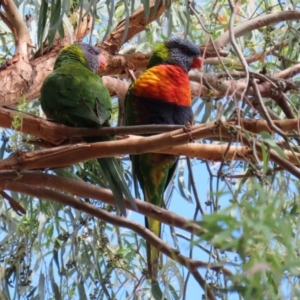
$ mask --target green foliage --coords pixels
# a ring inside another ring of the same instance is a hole
[[[26,99],[27,98],[23,97],[18,101],[19,103],[18,107],[17,107],[19,111],[15,116],[12,123],[12,129],[16,130],[20,129],[21,126],[22,128],[22,120],[23,112],[26,108],[27,106]]]
[[[200,239],[195,241],[195,245],[204,241],[208,242],[220,249],[225,263],[233,266],[237,271],[228,289],[221,288],[220,292],[237,291],[247,299],[264,299],[265,295],[269,299],[282,299],[282,292],[279,288],[282,284],[284,290],[292,283],[294,275],[300,265],[298,247],[299,249],[299,231],[298,227],[299,221],[298,204],[299,198],[292,202],[287,201],[286,195],[274,191],[272,187],[261,184],[254,178],[246,184],[252,186],[236,200],[231,201],[231,205],[214,214],[206,215],[199,224],[209,232]],[[236,253],[233,261],[229,262],[231,252]]]

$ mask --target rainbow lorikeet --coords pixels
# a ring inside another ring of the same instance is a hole
[[[47,117],[59,123],[75,127],[82,127],[99,128],[109,126],[109,121],[112,111],[112,105],[110,96],[100,77],[95,74],[98,69],[106,66],[106,61],[100,54],[99,49],[90,45],[83,43],[79,43],[66,46],[60,52],[55,62],[53,71],[45,80],[42,86],[40,99],[42,108]],[[135,210],[136,205],[125,181],[124,180],[121,166],[116,159],[111,157],[97,159],[100,165],[108,183],[109,187],[112,191],[118,206],[122,214],[126,215],[125,206],[123,200],[123,193],[127,198]],[[112,137],[95,136],[91,137],[86,137],[85,140],[90,143],[101,141],[108,141],[113,139]]]
[[[193,122],[193,113],[191,107],[192,101],[188,71],[193,68],[200,68],[202,65],[199,48],[190,41],[176,38],[157,45],[150,59],[145,72],[131,84],[125,99],[125,103],[126,125],[172,124],[185,125]],[[163,194],[174,174],[178,160],[178,156],[162,154],[147,153],[140,155],[132,155],[131,158],[134,177],[137,179],[143,192],[145,200],[158,206],[162,206],[163,202]],[[148,272],[151,279],[156,280],[158,268],[161,264],[161,257],[158,250],[147,243],[147,254]],[[153,233],[160,237],[161,233],[161,225],[159,221],[146,217],[145,224]]]

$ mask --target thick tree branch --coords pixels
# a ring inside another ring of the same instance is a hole
[[[114,55],[110,55],[104,52],[102,52],[106,58],[108,62],[108,65],[106,69],[102,71],[98,71],[100,75],[122,75],[127,74],[127,70],[132,69],[136,71],[144,71],[147,65],[149,59],[151,55],[151,53],[144,54],[142,53],[135,53],[124,55],[120,55],[116,54]],[[124,96],[125,98],[125,93]]]
[[[180,135],[184,139],[177,140],[173,138],[182,131],[175,131],[161,135],[149,137],[135,137],[124,139],[120,141],[109,142],[93,144],[85,144],[71,145],[26,153],[18,153],[0,162],[0,169],[28,169],[62,167],[78,162],[101,157],[126,154],[137,154],[147,152],[154,151],[179,155],[183,154],[192,157],[196,157],[207,160],[214,161],[220,161],[224,159],[231,160],[247,160],[253,157],[252,149],[247,147],[230,147],[228,152],[224,158],[226,145],[212,145],[188,144],[177,147],[170,148],[170,147],[187,143],[191,135],[194,139],[215,137],[223,139],[231,138],[232,134],[231,130],[235,128],[236,120],[230,122],[221,124],[211,123],[193,126],[191,132]],[[135,127],[126,128],[110,128],[99,130],[94,130],[83,128],[73,128],[53,123],[37,117],[29,115],[24,115],[22,125],[22,132],[32,134],[39,137],[44,138],[51,142],[61,142],[75,136],[93,135],[102,134],[123,134],[139,132]],[[240,126],[248,132],[257,133],[264,131],[270,132],[267,122],[260,120],[241,119]],[[284,132],[290,132],[299,128],[299,119],[292,120],[282,120],[274,121],[274,124]],[[0,126],[10,128],[12,122],[16,112],[5,108],[0,108],[0,115],[4,116],[0,120]],[[285,151],[286,155],[291,162],[298,165],[298,156],[289,151]],[[140,127],[140,133],[152,132],[147,128]],[[157,130],[157,126],[153,126],[153,131]],[[167,130],[171,128],[162,128],[159,130]]]
[[[23,62],[20,66],[18,64],[12,64],[5,69],[0,70],[0,106],[9,106],[16,105],[25,100],[28,101],[32,100],[38,97],[40,93],[40,89],[44,80],[52,71],[55,60],[61,48],[70,43],[71,37],[67,34],[68,30],[65,30],[65,38],[61,39],[57,34],[50,49],[47,49],[48,53],[45,46],[43,56],[40,57],[41,53],[36,53],[35,57]],[[74,33],[74,41],[80,41],[83,37],[87,35],[91,28],[92,19],[88,16],[86,16],[81,23],[80,28],[75,28]],[[80,17],[76,12],[75,16]],[[70,18],[74,18],[73,14]]]
[[[75,137],[80,137],[96,135],[113,135],[136,134],[159,133],[164,132],[178,128],[179,127],[153,125],[149,127],[147,126],[103,128],[104,129],[74,128],[48,121],[46,119],[24,113],[24,114],[14,110],[0,107],[0,127],[7,128],[12,128],[13,121],[17,117],[21,118],[22,122],[21,128],[13,128],[17,131],[37,137],[56,145]],[[225,127],[238,125],[244,129],[253,133],[258,133],[262,131],[270,132],[266,122],[264,120],[248,119],[242,119],[241,124],[237,124],[237,120],[232,120],[222,123],[222,127],[216,131],[216,124],[212,122],[191,127],[196,130],[200,130],[195,137],[196,139],[222,136],[223,137],[228,136],[228,131]],[[293,119],[289,120],[277,120],[273,123],[285,132],[290,132],[294,130],[298,130],[300,121],[299,119]]]
[[[149,152],[182,144],[188,143],[190,139],[199,135],[199,131],[203,134],[203,126],[195,131],[195,135],[190,132],[187,133],[183,130],[178,130],[168,133],[147,137],[140,137],[128,138],[117,141],[104,142],[89,144],[79,144],[57,147],[50,149],[46,149],[25,153],[18,152],[6,159],[0,161],[0,170],[15,168],[20,170],[27,169],[38,169],[47,167],[54,168],[67,166],[75,162],[93,159],[100,157],[110,157],[124,153],[139,154]],[[211,134],[207,128],[205,130],[207,134]]]
[[[55,168],[65,167],[75,163],[103,157],[108,157],[126,154],[139,154],[143,153],[154,152],[178,155],[184,155],[211,161],[235,160],[244,161],[254,158],[253,150],[249,147],[241,146],[232,146],[228,148],[228,145],[189,144],[190,134],[182,134],[178,136],[172,136],[173,132],[169,133],[148,137],[133,137],[117,141],[88,144],[78,144],[58,147],[28,152],[18,152],[5,159],[0,162],[0,170],[25,170]],[[284,153],[286,157],[281,159],[284,161],[290,161],[292,164],[299,165],[300,154],[285,150]],[[262,160],[262,155],[259,152],[255,155]],[[172,144],[177,146],[170,147]]]
[[[2,19],[11,30],[15,38],[16,44],[16,50],[13,61],[17,61],[21,60],[28,63],[29,59],[29,51],[30,47],[33,47],[30,40],[30,36],[29,31],[18,10],[13,1],[14,0],[1,0],[0,3],[3,7],[5,11],[5,15],[2,11],[1,14]],[[19,67],[24,66],[23,62]]]
[[[112,54],[116,54],[120,50],[121,46],[137,34],[145,30],[147,25],[154,21],[164,13],[169,5],[171,4],[171,0],[163,1],[159,2],[158,7],[156,4],[157,1],[151,0],[149,4],[149,15],[146,19],[144,8],[142,6],[131,15],[128,20],[125,19],[119,22],[115,29],[111,33],[104,41],[100,46],[100,48]]]
[[[257,17],[243,22],[233,28],[233,33],[236,38],[240,37],[253,30],[261,28],[278,22],[296,20],[300,20],[300,11],[295,11],[290,10],[286,11],[281,11],[259,16]],[[229,31],[227,31],[214,41],[215,46],[220,49],[226,46],[230,41],[230,35]]]
[[[21,70],[24,74],[20,76],[19,71],[15,65],[10,65],[7,69],[0,71],[0,75],[2,79],[0,85],[0,105],[15,105],[19,103],[21,97],[25,98],[29,101],[39,96],[41,85],[45,78],[52,70],[55,59],[60,49],[70,41],[65,41],[61,42],[57,41],[57,47],[52,47],[50,52],[40,59],[36,58],[29,61]],[[135,53],[130,55],[118,55],[112,56],[108,54],[109,67],[102,74],[120,74],[128,69],[145,69],[147,63],[150,56],[150,54]],[[127,36],[126,41],[139,32],[145,29],[145,26],[160,16],[165,10],[169,2],[165,3],[161,2],[155,14],[151,14],[154,11],[155,1],[150,4],[150,17],[145,21],[143,8],[138,9],[129,19],[129,30]],[[111,46],[113,48],[122,42],[122,37],[125,30],[125,19],[118,24],[114,31],[109,36],[102,47],[104,52],[109,50],[110,53],[114,53],[116,49],[110,49]],[[87,16],[81,24],[80,28],[75,28],[74,33],[74,41],[80,41],[87,33],[91,27],[92,18]],[[120,81],[118,81],[118,90],[112,78],[106,80],[109,90],[111,87],[111,95],[116,95],[121,94],[124,98],[129,84],[123,83],[123,87],[119,90]],[[18,18],[22,17],[18,13]],[[8,2],[13,0],[4,0]],[[28,30],[24,22],[27,32]],[[76,14],[77,18],[80,15]]]
[[[145,126],[138,126],[106,128],[101,129],[81,128],[74,128],[48,121],[46,119],[35,116],[34,115],[24,114],[15,110],[0,107],[0,127],[11,128],[14,120],[16,117],[21,118],[21,128],[13,128],[14,129],[20,132],[38,137],[44,140],[56,145],[75,137],[91,136],[135,134],[160,133],[180,128],[184,126],[166,126],[168,125],[161,126],[157,125]],[[194,126],[196,131],[202,130],[201,134],[198,132],[196,138],[204,138],[212,135],[211,131],[215,130],[216,123],[211,123]],[[217,132],[226,136],[226,132],[219,131]],[[257,127],[257,119],[252,126]],[[229,124],[233,125],[235,121]]]
[[[11,30],[15,38],[15,42],[16,50],[13,58],[10,62],[11,65],[7,68],[11,70],[8,72],[0,72],[1,81],[0,82],[0,104],[7,101],[6,99],[13,93],[17,85],[16,81],[23,83],[22,88],[18,87],[18,91],[16,97],[20,97],[24,89],[28,89],[33,75],[33,69],[29,63],[29,57],[31,44],[29,31],[26,25],[18,11],[17,8],[12,0],[1,0],[0,3],[4,9],[5,13],[1,12],[2,19],[7,25]]]
[[[130,83],[119,79],[108,76],[103,76],[102,78],[103,82],[107,89],[110,95],[113,96],[117,97],[119,99],[124,99],[127,93]]]
[[[281,79],[286,79],[291,78],[300,73],[300,63],[297,64],[292,66],[287,69],[284,70],[274,75],[274,77]]]

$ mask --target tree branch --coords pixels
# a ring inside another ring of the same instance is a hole
[[[191,271],[191,273],[194,278],[199,284],[202,288],[205,294],[205,299],[211,300],[215,300],[216,299],[214,294],[209,285],[208,286],[205,280],[199,272]]]
[[[15,200],[9,195],[5,192],[0,190],[0,195],[9,202],[10,205],[13,210],[20,216],[24,214],[26,214],[26,210]]]
[[[275,44],[274,46],[270,47],[267,48],[260,52],[254,53],[253,55],[246,57],[246,60],[248,64],[250,64],[259,60],[263,58],[269,54],[273,54],[274,52],[282,47],[284,47],[288,45],[288,40],[284,40]]]
[[[81,201],[70,196],[64,195],[55,191],[43,188],[32,187],[32,186],[12,181],[7,181],[3,182],[0,182],[0,188],[22,193],[39,198],[46,198],[52,201],[65,204],[81,211],[83,211],[97,218],[114,225],[130,229],[137,233],[148,242],[162,253],[166,255],[188,269],[209,296],[209,299],[215,299],[215,298],[210,288],[206,283],[196,269],[200,267],[208,267],[207,263],[188,258],[183,255],[176,249],[169,247],[169,245],[160,239],[148,229],[138,223],[119,216],[113,215],[106,211],[95,207],[90,204]]]
[[[284,79],[291,78],[299,74],[300,72],[300,63],[297,64],[292,66],[287,69],[284,70],[274,75],[275,78]]]
[[[278,22],[296,20],[300,20],[300,11],[295,11],[290,10],[286,11],[281,11],[259,16],[253,19],[245,21],[239,24],[233,28],[233,33],[236,38],[240,37],[249,32]],[[227,31],[214,41],[215,46],[220,49],[226,46],[230,41],[230,33]]]
[[[90,144],[79,144],[63,146],[29,152],[18,152],[1,161],[0,162],[0,170],[24,170],[56,168],[65,167],[80,162],[98,158],[109,157],[126,154],[139,154],[151,152],[155,152],[176,155],[183,155],[211,161],[235,160],[244,161],[251,160],[254,156],[253,150],[247,146],[232,146],[228,148],[227,144],[218,145],[212,144],[189,144],[190,134],[182,134],[177,136],[173,136],[174,132],[148,137],[132,137],[118,141],[102,142]],[[286,157],[281,159],[299,166],[300,154],[285,150],[284,153]],[[258,152],[256,154],[258,158],[262,159],[262,155]]]
[[[57,34],[51,48],[44,52],[43,57],[38,51],[35,55],[35,57],[27,61],[19,62],[16,64],[12,64],[5,69],[0,70],[0,106],[9,106],[16,105],[25,100],[29,101],[39,97],[42,84],[46,77],[48,75],[52,72],[54,63],[57,56],[62,47],[69,44],[71,39],[66,29],[64,39],[60,38]],[[91,18],[87,15],[82,22],[80,28],[75,28],[74,33],[74,40],[77,41],[82,39],[91,29]],[[79,13],[75,13],[75,16],[79,17]],[[74,19],[74,14],[69,17]],[[13,0],[5,0],[9,2]]]
[[[238,99],[244,99],[242,93],[247,87],[245,79],[235,80],[221,81],[217,75],[213,74],[205,74],[197,71],[190,72],[190,78],[192,81],[193,93],[198,94],[205,98],[209,98],[216,97],[220,99],[229,95],[234,95]],[[274,100],[283,111],[287,117],[293,119],[294,115],[286,100],[284,93],[292,90],[296,87],[299,88],[299,82],[293,82],[289,85],[289,81],[284,81],[289,75],[294,76],[300,72],[300,64],[299,64],[272,77],[269,76],[269,81],[259,80],[263,82],[257,84],[260,93],[262,97],[270,98]],[[283,82],[286,83],[286,87],[283,91],[275,82],[278,82],[278,79],[282,78],[284,77]],[[255,92],[252,87],[247,90],[247,95],[251,96],[255,96]],[[254,76],[258,77],[261,74],[254,73],[250,73]],[[202,84],[198,84],[195,82],[204,82],[204,88]],[[209,87],[207,91],[205,86]]]
[[[22,171],[24,172],[10,171],[0,171],[0,181],[4,181],[7,180],[19,182],[23,184],[39,187],[51,188],[73,194],[79,197],[96,199],[111,205],[115,206],[116,204],[114,197],[111,191],[79,180],[69,179],[64,177],[46,174],[40,172]],[[206,231],[196,224],[191,221],[163,208],[157,206],[147,202],[135,199],[139,213],[157,220],[163,223],[177,227],[183,230],[194,234],[199,237],[206,232]],[[132,210],[132,207],[126,198],[124,198],[125,207]],[[61,201],[62,204],[68,204]]]
[[[273,149],[269,149],[270,160],[274,161],[280,166],[284,169],[288,171],[292,174],[299,179],[300,179],[300,171],[299,167],[296,166],[299,165],[300,156],[297,154],[290,151],[284,151],[286,152],[284,153],[289,152],[290,155],[285,158],[280,155],[275,151]],[[254,141],[256,146],[258,151],[262,154],[262,143],[257,141]],[[254,142],[253,141],[249,141],[252,142]]]
[[[30,38],[30,34],[25,22],[23,21],[22,17],[19,12],[13,1],[14,0],[1,0],[0,3],[3,7],[5,11],[5,15],[1,12],[2,19],[11,30],[15,38],[16,44],[16,50],[13,61],[15,62],[20,61],[20,59],[24,62],[28,63],[29,59],[29,51],[30,47],[34,47],[31,42]],[[22,62],[19,67],[26,65]]]
[[[79,144],[56,147],[51,149],[45,149],[26,153],[18,152],[4,160],[0,161],[0,169],[12,169],[16,168],[20,170],[27,169],[38,169],[48,167],[53,168],[64,167],[79,161],[88,160],[101,157],[110,157],[124,153],[139,154],[147,152],[151,152],[172,146],[188,143],[191,137],[196,137],[199,130],[199,127],[194,136],[189,132],[187,133],[183,130],[178,130],[163,134],[146,137],[141,137],[127,138],[122,140],[87,144]],[[203,125],[199,132],[203,131]],[[207,134],[211,134],[206,128]]]
[[[141,126],[115,127],[98,129],[84,128],[75,128],[51,122],[43,118],[21,112],[11,109],[0,107],[0,127],[7,128],[12,128],[13,122],[16,117],[20,117],[20,113],[22,113],[21,117],[22,123],[21,128],[13,128],[13,129],[25,134],[29,134],[36,137],[40,138],[53,144],[58,145],[75,137],[110,135],[143,134],[152,133],[159,133],[164,132],[178,128],[182,128],[182,126],[170,126],[166,125],[162,126],[155,125],[145,126]],[[264,131],[271,133],[266,121],[254,119],[242,119],[240,124],[234,119],[227,122],[223,122],[220,128],[215,122],[192,126],[193,133],[195,139],[215,137],[224,137],[229,136],[227,127],[241,126],[244,129],[255,134]],[[285,132],[289,132],[299,129],[300,119],[291,119],[289,120],[275,120],[274,124]]]
[[[23,133],[32,135],[40,138],[53,144],[58,145],[75,137],[75,138],[88,136],[115,135],[137,134],[160,133],[181,128],[184,126],[172,125],[160,125],[138,126],[113,127],[100,129],[92,128],[75,128],[52,122],[40,117],[24,113],[11,109],[0,107],[0,127],[7,128],[12,128],[13,121],[16,117],[20,118],[20,112],[21,114],[21,128],[13,128],[13,129]],[[208,132],[215,129],[215,123],[210,123],[194,126],[193,128],[197,130],[204,130],[206,133],[201,134],[197,133],[197,138],[203,138],[212,135]],[[257,127],[256,120],[255,121],[255,127]],[[226,132],[222,133],[226,136]]]
[[[171,3],[171,0],[163,1],[159,1],[158,7],[155,0],[151,0],[149,4],[149,15],[146,19],[144,7],[142,6],[133,13],[129,18],[129,20],[123,19],[125,20],[120,21],[116,27],[100,46],[101,49],[106,51],[112,54],[116,54],[120,50],[121,46],[137,34],[145,30],[146,26],[155,20],[163,14]]]

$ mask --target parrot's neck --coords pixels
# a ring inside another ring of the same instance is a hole
[[[149,69],[150,68],[164,63],[164,60],[160,57],[154,54],[150,57],[148,64],[147,65],[147,69]]]

